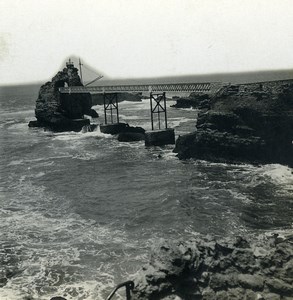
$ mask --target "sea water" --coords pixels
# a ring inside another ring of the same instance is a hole
[[[28,122],[34,118],[34,110],[38,87],[34,86],[0,87],[0,168],[1,173],[0,194],[0,278],[8,278],[6,285],[0,289],[0,299],[47,299],[59,295],[71,299],[105,299],[114,286],[129,279],[148,261],[151,247],[161,239],[187,239],[200,233],[221,237],[270,232],[277,230],[292,230],[293,188],[292,168],[274,164],[257,166],[224,164],[192,160],[180,161],[172,151],[174,146],[158,147],[145,147],[143,142],[121,143],[113,136],[100,133],[99,128],[93,132],[77,132],[55,133],[41,129],[28,127]],[[121,120],[133,125],[150,129],[150,114],[149,99],[141,102],[124,102],[119,104]],[[197,111],[190,109],[178,109],[169,107],[174,102],[168,102],[168,127],[174,128],[177,136],[195,130]],[[94,106],[99,114],[103,117],[103,106]],[[104,120],[92,120],[97,123]]]

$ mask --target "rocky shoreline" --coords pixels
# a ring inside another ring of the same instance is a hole
[[[238,237],[220,240],[216,240],[207,236],[200,236],[188,241],[170,241],[162,240],[155,247],[152,252],[149,263],[136,274],[134,281],[133,299],[163,299],[167,300],[194,299],[250,299],[277,300],[282,299],[286,300],[293,299],[293,236],[292,232],[283,236],[279,235],[252,237],[248,238]]]
[[[200,100],[193,106],[201,109],[197,120],[196,131],[192,133],[179,137],[174,150],[180,159],[187,159],[191,158],[208,160],[218,162],[239,162],[259,164],[260,163],[278,163],[293,166],[293,80],[288,80],[284,81],[278,81],[261,83],[245,84],[223,87],[217,94],[212,97]]]
[[[199,236],[191,240],[179,241],[159,241],[153,250],[148,264],[137,273],[134,279],[134,288],[131,299],[169,299],[209,299],[286,300],[293,299],[293,235],[291,229],[291,233],[284,236],[239,237],[219,240],[206,236]],[[232,85],[225,86],[214,95],[200,95],[192,94],[186,98],[177,99],[177,103],[174,107],[192,107],[200,110],[195,132],[178,137],[174,151],[180,159],[201,159],[219,162],[263,164],[264,163],[278,163],[293,166],[293,80],[260,83]],[[99,117],[92,107],[92,98],[90,93],[66,95],[59,94],[59,88],[65,85],[72,86],[82,85],[76,68],[68,64],[65,68],[40,88],[35,111],[37,121],[30,121],[29,127],[45,127],[55,131],[81,130],[82,126],[90,126],[90,121],[83,116]],[[145,134],[143,128],[131,128],[127,125],[127,129],[119,135],[119,141],[143,140]],[[5,285],[8,277],[0,278],[0,287]],[[136,101],[141,95],[135,95],[132,101]],[[95,99],[96,103],[100,103],[100,96]]]

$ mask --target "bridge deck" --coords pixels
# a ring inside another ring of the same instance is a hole
[[[165,84],[135,85],[118,85],[96,86],[86,87],[82,86],[62,87],[58,89],[60,93],[99,93],[134,92],[191,92],[206,93],[210,93],[214,92],[221,87],[221,84],[217,82],[213,83],[187,83]]]

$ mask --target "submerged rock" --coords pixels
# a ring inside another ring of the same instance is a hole
[[[98,115],[92,108],[92,101],[90,93],[76,94],[59,94],[59,87],[70,86],[82,86],[78,71],[70,61],[63,70],[59,72],[48,82],[41,86],[36,104],[35,113],[37,121],[31,121],[29,124],[30,127],[47,127],[55,131],[71,131],[69,130],[79,131],[84,126],[89,124],[89,120],[84,119],[84,115],[88,115],[94,117],[98,117]]]
[[[272,163],[279,163],[293,166],[293,80],[281,81],[269,82],[261,84],[253,84],[230,86],[224,88],[211,100],[211,108],[207,111],[200,113],[197,122],[197,131],[187,135],[181,136],[177,141],[174,152],[178,153],[178,157],[182,159],[193,158],[224,162]]]
[[[293,252],[293,237],[289,235],[276,245],[272,244],[269,238],[262,237],[250,242],[243,238],[229,239],[218,241],[205,237],[201,237],[188,241],[169,241],[163,240],[159,242],[152,252],[149,263],[140,270],[134,279],[135,287],[133,293],[133,299],[291,299],[293,295],[293,277],[289,275],[292,270]],[[287,274],[285,270],[290,270]]]

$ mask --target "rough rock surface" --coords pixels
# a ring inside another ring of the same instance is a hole
[[[178,157],[182,159],[193,158],[224,162],[274,163],[279,163],[293,166],[293,80],[281,81],[232,86],[224,87],[210,102],[210,110],[199,113],[195,132],[178,138],[174,152],[178,152]]]
[[[202,94],[192,93],[187,97],[173,97],[173,100],[176,100],[176,104],[172,105],[172,107],[179,108],[192,108],[205,109],[209,109],[210,107],[211,101],[211,97],[207,94]]]
[[[82,86],[78,73],[78,69],[74,67],[72,63],[67,63],[66,68],[56,74],[51,80],[40,87],[38,98],[36,102],[35,115],[38,121],[31,121],[29,124],[30,127],[48,127],[53,130],[57,131],[70,130],[80,130],[85,125],[89,124],[89,121],[85,119],[81,120],[85,114],[93,117],[97,117],[97,113],[91,109],[92,103],[90,93],[78,94],[59,94],[59,87],[70,86]],[[74,120],[79,119],[79,122]]]
[[[126,126],[125,131],[119,133],[118,137],[118,141],[122,142],[126,142],[141,141],[145,139],[145,129],[141,127]]]
[[[254,243],[240,237],[218,241],[208,237],[198,237],[189,241],[160,241],[152,253],[149,263],[136,274],[134,282],[135,286],[132,299],[217,299],[261,299],[265,300],[274,299],[282,299],[286,300],[293,299],[293,237],[292,232],[286,236],[273,235],[269,237],[265,236],[252,239]]]

